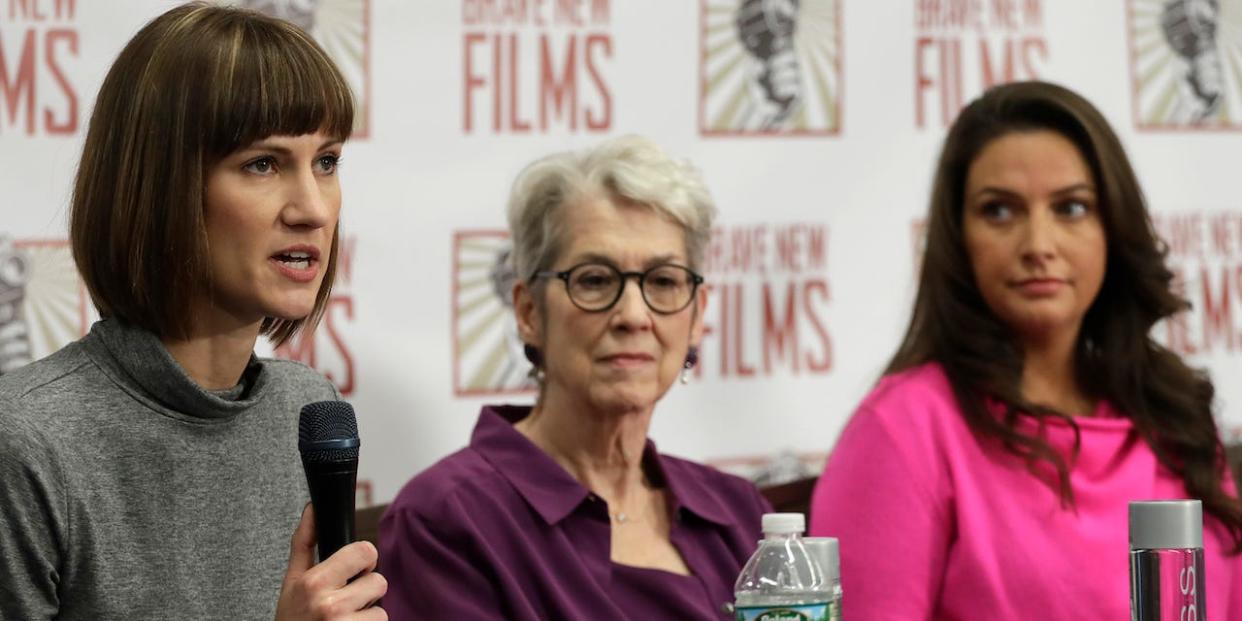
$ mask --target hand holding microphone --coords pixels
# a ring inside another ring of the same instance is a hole
[[[329,401],[309,404],[302,409],[299,427],[299,446],[312,499],[292,537],[289,562],[277,607],[276,620],[387,620],[383,609],[371,607],[387,590],[386,580],[375,571],[379,553],[370,542],[354,542],[354,499],[359,443],[354,413],[349,403]],[[314,564],[317,540],[320,564]]]

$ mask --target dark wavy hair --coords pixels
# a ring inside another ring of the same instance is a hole
[[[1165,263],[1166,247],[1155,235],[1139,183],[1121,144],[1103,116],[1085,99],[1064,87],[1042,82],[1022,82],[994,87],[964,108],[948,132],[937,167],[930,200],[926,245],[915,303],[908,329],[885,374],[935,361],[944,369],[967,423],[979,437],[998,439],[1007,450],[1023,458],[1034,475],[1047,473],[1059,490],[1064,506],[1074,506],[1068,471],[1080,448],[1080,430],[1068,414],[1023,399],[1020,387],[1024,361],[1022,343],[986,304],[977,286],[963,239],[964,190],[969,167],[984,147],[1001,136],[1016,132],[1053,131],[1071,141],[1091,167],[1107,242],[1107,269],[1101,289],[1085,315],[1075,350],[1075,374],[1079,386],[1093,398],[1108,400],[1129,418],[1162,464],[1183,479],[1186,490],[1229,529],[1236,553],[1242,550],[1242,503],[1224,490],[1225,453],[1212,412],[1214,388],[1206,373],[1192,368],[1149,336],[1154,324],[1191,306],[1170,288],[1173,276]],[[1039,435],[1022,432],[1017,426],[1025,417],[1041,424],[1049,418],[1064,419],[1076,434],[1073,453],[1065,456]],[[1002,404],[999,417],[988,404]]]

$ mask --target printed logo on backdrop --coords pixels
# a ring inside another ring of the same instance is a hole
[[[71,77],[78,62],[80,42],[75,0],[7,0],[0,16],[0,136],[15,134],[53,136],[71,136],[77,132],[79,125],[79,86]]]
[[[371,87],[370,62],[370,0],[233,0],[225,3],[235,4],[292,22],[310,34],[324,49],[337,65],[352,89],[357,102],[353,138],[368,138],[370,133]]]
[[[454,391],[457,396],[496,395],[534,391],[535,383],[529,376],[531,365],[525,358],[512,308],[511,293],[516,277],[510,261],[511,244],[506,230],[488,231],[460,231],[454,235],[453,256],[452,326],[454,365]]]
[[[1137,127],[1145,129],[1211,128],[1238,129],[1242,123],[1242,0],[1128,0],[1129,33],[1133,105]]]
[[[915,22],[915,63],[914,68],[915,124],[918,129],[948,127],[964,105],[990,87],[1002,83],[1040,78],[1050,53],[1044,33],[1044,0],[913,0]]]
[[[834,366],[833,343],[829,327],[830,291],[827,260],[828,226],[812,222],[721,227],[714,229],[703,268],[708,281],[704,286],[709,298],[699,364],[694,372],[699,380],[741,380],[830,374]],[[526,392],[534,389],[513,314],[509,293],[516,277],[509,262],[510,244],[506,231],[457,231],[453,246],[452,303],[454,386],[456,396],[479,396]]]
[[[461,0],[462,38],[462,133],[522,134],[556,132],[606,132],[612,128],[614,116],[613,91],[609,80],[614,49],[611,27],[611,4],[610,0],[534,1]]]
[[[85,334],[94,311],[78,276],[67,241],[59,240],[15,240],[0,234],[0,374],[8,372],[54,352]]]
[[[701,0],[699,119],[700,134],[710,136],[745,135],[834,135],[840,132],[842,91],[840,0]]]
[[[695,370],[696,377],[737,381],[783,376],[829,375],[835,364],[829,317],[831,297],[828,260],[829,228],[821,223],[771,224],[765,223],[714,228],[704,267],[709,298],[699,364]]]
[[[1168,263],[1175,275],[1175,284],[1192,305],[1192,309],[1166,320],[1154,330],[1154,336],[1177,354],[1194,358],[1199,363],[1224,360],[1242,360],[1242,211],[1194,211],[1176,214],[1153,214],[1153,222],[1157,232],[1169,247]]]
[[[346,397],[353,395],[358,387],[353,345],[355,308],[352,290],[352,270],[357,242],[356,236],[341,234],[333,289],[327,301],[322,318],[313,331],[303,331],[275,350],[275,355],[304,363],[325,376]]]

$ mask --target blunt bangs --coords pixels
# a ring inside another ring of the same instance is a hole
[[[215,53],[219,55],[210,65],[213,75],[201,81],[210,84],[202,93],[207,102],[204,131],[204,155],[210,160],[217,160],[258,140],[275,135],[301,135],[321,131],[338,140],[346,140],[352,133],[355,108],[351,89],[335,65],[309,36],[291,24],[280,22],[278,28],[256,29],[252,22],[237,20],[229,37],[222,39]]]

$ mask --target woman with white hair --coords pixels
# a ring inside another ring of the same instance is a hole
[[[660,454],[646,436],[656,404],[678,377],[695,365],[706,299],[698,269],[709,237],[714,206],[696,171],[644,138],[624,136],[583,152],[555,154],[532,163],[516,180],[508,206],[517,281],[512,292],[518,330],[540,386],[535,406],[484,406],[468,446],[416,476],[399,494],[381,522],[381,564],[391,586],[383,604],[392,619],[726,619],[734,580],[760,536],[760,517],[769,507],[752,484],[698,464]]]

